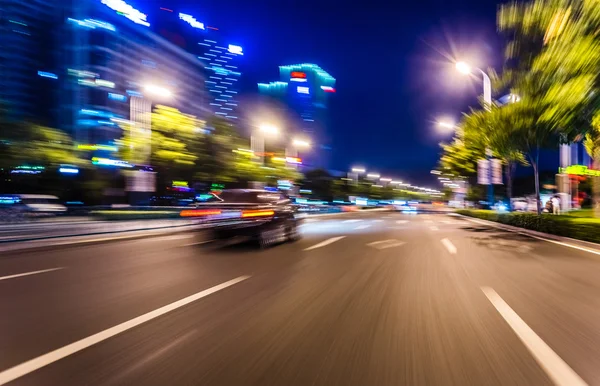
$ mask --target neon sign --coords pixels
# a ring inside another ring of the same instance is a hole
[[[309,94],[310,92],[309,93],[309,88],[307,87],[298,86],[297,88],[297,92],[303,94]]]
[[[205,29],[205,27],[203,23],[197,21],[192,15],[181,13],[179,13],[179,17],[180,19],[185,21],[191,25],[192,27],[200,29]]]
[[[228,50],[229,52],[234,54],[243,55],[243,51],[241,46],[233,45],[229,44],[231,45],[228,45]]]
[[[292,71],[291,74],[291,78],[305,78],[307,77],[306,73],[297,71]]]
[[[77,146],[77,149],[82,150],[86,150],[93,151],[97,150],[106,151],[116,151],[119,149],[115,146],[108,145],[92,144],[81,144]]]
[[[586,166],[582,165],[572,165],[565,168],[559,168],[559,173],[574,175],[595,176],[600,176],[600,170],[596,170],[590,169]]]
[[[96,165],[111,166],[123,167],[127,168],[131,168],[134,166],[123,160],[118,160],[105,158],[93,157],[92,160],[92,164]]]
[[[147,16],[131,6],[122,0],[102,0],[102,4],[103,4],[114,10],[119,14],[124,16],[135,23],[146,26],[151,26],[146,20]]]
[[[321,88],[323,91],[328,92],[335,93],[336,91],[333,87],[327,86],[321,86]]]

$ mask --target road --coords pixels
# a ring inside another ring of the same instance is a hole
[[[0,384],[23,385],[531,385],[569,385],[600,384],[600,255],[524,236],[443,214],[408,215],[386,212],[358,213],[308,219],[302,227],[302,240],[259,251],[247,245],[219,246],[209,242],[207,233],[189,232],[90,244],[63,245],[45,249],[4,252],[0,258]]]

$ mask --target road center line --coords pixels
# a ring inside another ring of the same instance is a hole
[[[304,251],[306,251],[318,248],[323,247],[330,244],[340,240],[346,237],[347,236],[337,236],[339,237],[334,237],[321,242],[310,247],[304,249]]]
[[[408,220],[397,220],[396,223],[399,224],[404,224],[408,222]]]
[[[54,271],[63,269],[66,267],[56,267],[58,268],[53,268],[49,269],[34,271],[18,274],[0,277],[0,281],[2,280],[6,280],[15,278],[20,277],[32,275]]]
[[[8,369],[4,371],[0,372],[0,385],[3,385],[57,361],[112,337],[158,317],[184,306],[209,295],[236,284],[249,278],[251,276],[241,276],[231,280],[199,292],[147,313],[70,344]]]
[[[356,230],[366,229],[372,226],[368,224],[364,224],[366,225],[361,225],[354,228]]]
[[[457,249],[454,245],[449,239],[445,238],[441,240],[442,243],[446,248],[450,254],[455,254],[457,253]]]
[[[350,223],[363,221],[360,219],[351,219],[342,221],[344,223]]]
[[[537,362],[556,385],[581,386],[588,384],[576,373],[532,330],[492,288],[488,287],[480,287],[484,294],[528,349],[532,354]]]

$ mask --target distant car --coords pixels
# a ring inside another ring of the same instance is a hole
[[[185,210],[180,213],[184,217],[195,217],[211,223],[215,239],[227,239],[235,237],[240,237],[254,241],[262,248],[278,243],[297,240],[300,236],[298,229],[299,219],[295,216],[296,208],[288,197],[281,193],[254,189],[227,189],[216,195],[218,199],[211,202],[197,204],[194,209]]]
[[[27,194],[0,194],[0,211],[4,214],[10,216],[44,216],[62,214],[66,212],[67,208],[65,205],[61,204],[58,197],[51,195]]]

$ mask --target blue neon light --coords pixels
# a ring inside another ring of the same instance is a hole
[[[124,95],[116,93],[108,93],[108,98],[112,100],[123,102],[125,102],[127,101],[127,97]]]
[[[73,168],[62,167],[58,169],[60,173],[73,174],[77,174],[79,173],[79,169]]]
[[[40,71],[37,72],[38,76],[48,78],[54,79],[58,79],[58,77],[56,74],[48,72]]]
[[[204,30],[205,28],[204,24],[200,22],[199,22],[191,15],[187,14],[179,13],[179,17],[180,19],[185,21],[191,25],[192,27]]]

